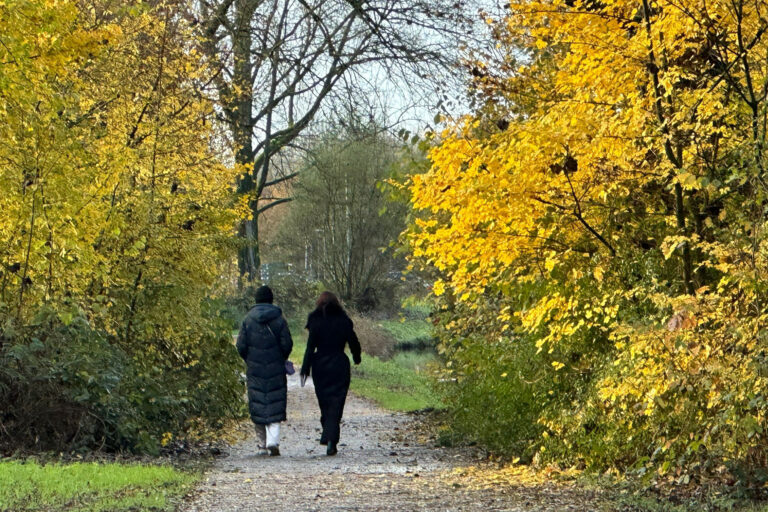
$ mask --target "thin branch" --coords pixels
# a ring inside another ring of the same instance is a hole
[[[287,198],[282,198],[278,200],[272,202],[266,205],[259,207],[256,214],[261,214],[270,209],[278,205],[292,201],[295,198],[289,197]]]
[[[584,219],[580,203],[574,188],[568,172],[565,172],[566,177],[573,197],[575,202],[576,207],[574,211],[574,215],[590,233],[591,233],[604,245],[608,248],[612,256],[616,256],[616,251],[613,246]]]
[[[294,172],[290,174],[273,180],[272,180],[265,183],[264,188],[269,187],[283,182],[288,181],[298,176],[300,172]]]

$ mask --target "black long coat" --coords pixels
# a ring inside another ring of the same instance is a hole
[[[307,346],[301,370],[302,375],[312,375],[316,394],[320,406],[324,440],[338,443],[340,433],[339,426],[343,413],[344,404],[350,383],[350,362],[343,350],[348,343],[355,363],[360,363],[361,347],[353,328],[353,322],[343,311],[329,308],[326,313],[316,310],[309,315],[306,327],[309,331]]]
[[[254,306],[244,319],[237,340],[236,347],[241,357],[245,360],[247,367],[247,381],[250,415],[255,424],[268,424],[286,420],[287,392],[287,381],[285,371],[285,362],[291,352],[293,344],[289,329],[280,309],[275,305],[262,303]]]

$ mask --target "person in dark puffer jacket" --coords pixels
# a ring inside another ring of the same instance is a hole
[[[287,384],[285,363],[292,350],[293,342],[288,326],[280,308],[273,305],[273,292],[268,286],[262,286],[257,289],[255,297],[256,303],[243,320],[236,344],[237,350],[246,363],[247,369],[247,386],[250,416],[255,425],[261,453],[268,451],[271,456],[279,455],[279,436],[280,422],[286,420],[287,395]]]

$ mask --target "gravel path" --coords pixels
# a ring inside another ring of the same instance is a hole
[[[228,455],[219,460],[207,478],[189,498],[185,510],[190,512],[279,511],[515,511],[596,510],[595,498],[588,493],[564,491],[554,486],[507,486],[483,490],[456,482],[454,470],[477,462],[468,451],[433,447],[425,438],[413,416],[385,411],[370,402],[351,395],[347,399],[338,456],[326,457],[324,446],[319,445],[319,413],[311,381],[302,389],[298,383],[298,375],[289,377],[288,420],[282,424],[280,457],[257,456],[255,439],[251,437],[232,447]]]

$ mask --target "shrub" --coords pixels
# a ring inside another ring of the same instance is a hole
[[[240,363],[231,344],[231,323],[209,299],[231,269],[237,248],[231,232],[244,213],[233,188],[241,168],[224,165],[209,122],[214,105],[198,88],[210,74],[200,54],[188,50],[196,28],[181,15],[182,6],[172,3],[128,3],[29,0],[0,6],[1,51],[14,56],[12,66],[3,66],[0,78],[3,101],[14,108],[0,108],[0,242],[0,440],[4,450],[102,448],[153,452],[168,435],[182,435],[188,422],[198,415],[213,425],[219,417],[238,413]]]
[[[538,358],[534,341],[529,338],[508,336],[490,338],[488,325],[468,321],[469,308],[462,305],[449,308],[444,306],[435,316],[437,323],[436,333],[439,339],[438,352],[447,361],[438,374],[438,388],[447,407],[452,429],[469,440],[476,441],[494,452],[530,460],[539,446],[543,427],[538,421],[540,415],[553,400],[551,374],[552,370],[545,360]],[[476,318],[482,318],[481,309],[474,311]]]
[[[156,453],[165,434],[182,435],[193,419],[212,426],[224,418],[242,416],[243,411],[240,361],[232,345],[231,336],[225,328],[200,340],[200,350],[185,356],[181,354],[165,357],[128,353],[113,337],[92,328],[85,317],[77,316],[65,325],[53,311],[43,308],[33,323],[20,329],[4,326],[0,358],[0,450],[7,452],[18,450],[66,451],[95,448]]]

